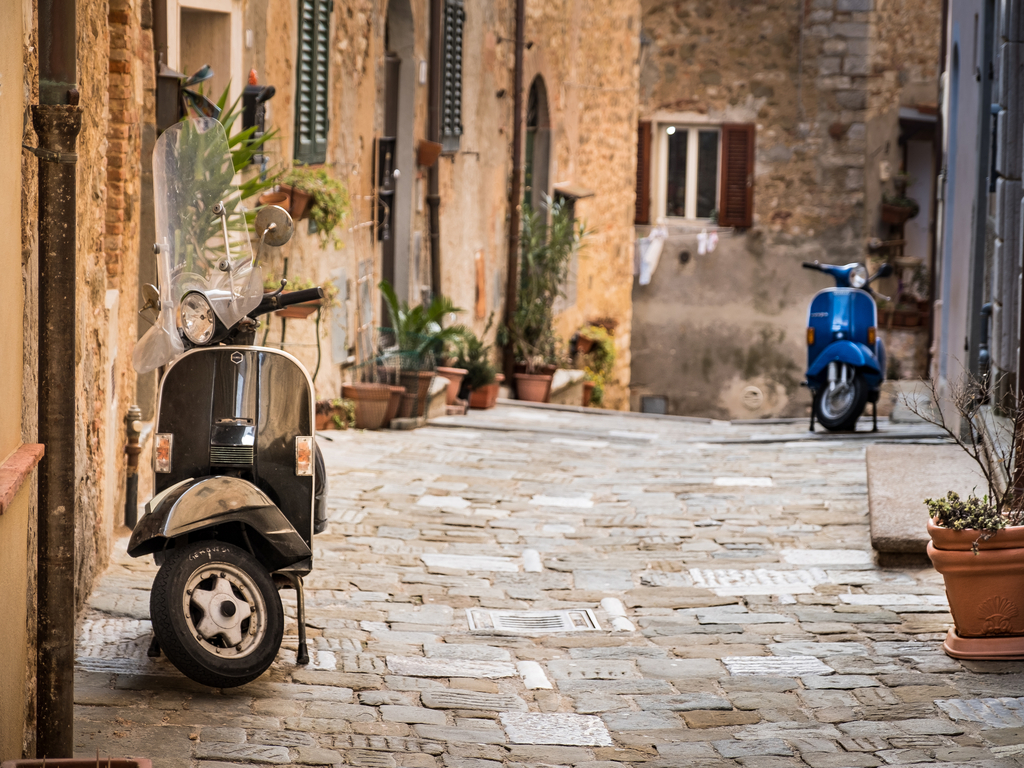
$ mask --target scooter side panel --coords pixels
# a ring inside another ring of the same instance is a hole
[[[845,340],[831,343],[811,365],[807,372],[808,377],[813,378],[825,372],[829,362],[839,362],[846,363],[856,368],[865,368],[877,373],[879,372],[878,363],[870,349],[862,344]]]
[[[210,435],[209,428],[212,418],[218,351],[202,350],[186,354],[176,360],[167,370],[162,380],[156,432],[173,434],[171,465],[171,473],[155,473],[155,491],[158,493],[188,478],[208,475],[210,464]]]
[[[314,477],[295,475],[295,452],[294,435],[314,435],[312,419],[313,405],[308,375],[292,358],[268,349],[260,349],[259,354],[259,419],[257,441],[258,468],[261,485],[286,513],[291,523],[309,545],[312,541]]]

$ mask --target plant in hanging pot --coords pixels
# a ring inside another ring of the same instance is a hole
[[[399,300],[391,284],[384,279],[379,286],[390,316],[391,327],[381,329],[383,342],[379,354],[381,365],[399,368],[399,382],[406,390],[401,413],[414,417],[426,416],[427,398],[436,368],[436,360],[441,357],[446,344],[453,343],[465,332],[464,326],[456,324],[444,327],[443,323],[450,316],[463,311],[444,296],[436,295],[429,305],[410,306],[407,302]]]
[[[350,197],[347,189],[341,181],[333,178],[322,168],[315,169],[297,165],[286,175],[279,189],[290,196],[290,213],[294,219],[312,218],[321,242],[321,247],[325,248],[333,242],[336,248],[341,246],[336,231],[348,214],[350,207]]]
[[[517,303],[509,325],[499,329],[499,341],[503,344],[512,341],[517,364],[516,389],[519,399],[545,403],[549,397],[553,371],[566,360],[560,350],[561,342],[554,330],[555,305],[557,300],[565,297],[564,289],[572,256],[580,247],[588,232],[583,224],[575,221],[571,208],[561,199],[549,201],[550,224],[545,210],[534,210],[528,205],[523,206],[519,281]]]
[[[980,498],[973,494],[964,499],[952,491],[942,498],[928,499],[930,543],[926,549],[935,569],[942,574],[955,627],[949,631],[943,647],[949,656],[968,659],[1024,659],[1024,471],[1018,454],[1024,446],[1024,398],[1010,395],[1002,405],[1002,415],[986,413],[987,387],[967,374],[961,382],[950,385],[948,399],[957,418],[955,425],[948,425],[941,408],[930,409],[922,400],[905,396],[901,400],[911,412],[946,432],[976,463],[986,482],[988,493]],[[931,403],[942,402],[935,382],[929,382]]]

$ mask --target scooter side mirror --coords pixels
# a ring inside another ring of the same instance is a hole
[[[266,245],[277,247],[284,245],[291,239],[294,231],[294,225],[291,215],[283,208],[276,205],[269,205],[262,208],[257,215],[255,221],[255,229],[256,233]]]

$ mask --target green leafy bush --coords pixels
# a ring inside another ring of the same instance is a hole
[[[400,355],[403,369],[423,370],[434,367],[434,360],[442,355],[445,345],[453,342],[464,334],[466,329],[462,324],[442,328],[442,322],[446,315],[464,311],[452,303],[450,299],[441,295],[435,296],[430,304],[412,307],[406,302],[399,300],[392,285],[385,279],[378,284],[390,316],[391,327],[382,329],[383,334],[393,335],[392,345],[383,352],[387,356]]]
[[[958,531],[977,531],[981,534],[973,543],[973,551],[977,553],[979,542],[990,538],[1000,530],[1007,527],[1022,524],[1022,511],[1015,511],[1004,513],[999,512],[991,502],[988,495],[979,498],[972,493],[967,499],[961,499],[957,493],[950,490],[945,498],[935,499],[926,499],[925,503],[929,510],[929,515],[936,526]]]
[[[593,342],[591,350],[583,355],[584,369],[587,379],[595,383],[591,398],[591,404],[598,406],[602,405],[605,388],[612,374],[615,360],[615,346],[614,339],[607,329],[598,325],[587,325],[579,331],[579,336]]]
[[[316,225],[322,248],[326,248],[332,241],[337,249],[340,245],[340,239],[335,236],[335,230],[344,221],[350,209],[350,196],[344,184],[338,180],[330,177],[323,168],[312,169],[305,167],[295,167],[282,179],[284,183],[310,194],[314,198],[310,214]]]
[[[465,381],[470,390],[485,386],[494,382],[497,375],[497,370],[491,360],[491,345],[487,344],[467,327],[462,334],[455,340],[454,345],[457,351],[455,367],[467,370]],[[484,331],[484,336],[490,330],[493,319],[493,312]]]

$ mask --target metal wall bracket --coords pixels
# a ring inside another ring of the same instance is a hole
[[[76,164],[78,159],[78,153],[57,152],[57,151],[22,145],[23,149],[27,150],[43,161],[68,164]]]

